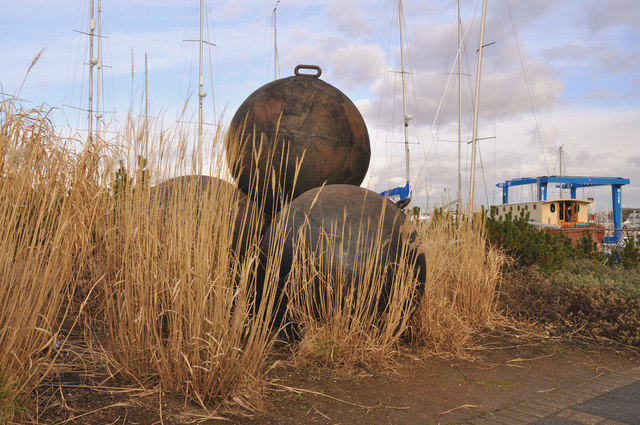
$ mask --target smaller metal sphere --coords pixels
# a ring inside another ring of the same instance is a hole
[[[270,255],[269,248],[279,238],[284,238],[282,258],[280,266],[280,286],[283,288],[296,254],[296,249],[302,245],[316,264],[321,274],[330,275],[334,280],[341,279],[348,285],[371,285],[371,281],[362,280],[362,269],[368,267],[378,275],[387,274],[380,303],[384,304],[391,291],[397,265],[404,249],[407,263],[414,266],[414,276],[418,283],[424,283],[426,270],[425,258],[417,243],[417,233],[400,208],[388,199],[372,191],[354,185],[331,185],[306,191],[275,216],[261,244],[263,256]]]
[[[200,212],[206,203],[217,203],[212,207],[220,212],[220,217],[230,214],[229,219],[232,223],[233,228],[231,249],[239,259],[243,257],[248,243],[251,239],[251,233],[257,230],[261,234],[266,228],[263,217],[256,205],[250,201],[245,193],[232,184],[228,182],[215,177],[202,175],[187,175],[166,180],[151,188],[151,208],[157,207],[161,223],[173,214],[169,214],[169,208],[176,208],[175,216],[179,218],[182,213],[196,215],[196,223],[200,223]],[[227,205],[220,205],[221,200]]]

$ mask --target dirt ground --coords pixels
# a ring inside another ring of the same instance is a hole
[[[39,423],[99,424],[166,424],[199,423],[215,425],[232,423],[244,425],[257,424],[443,424],[460,422],[486,412],[586,381],[595,377],[637,366],[640,362],[640,350],[585,340],[564,340],[536,337],[503,329],[478,337],[476,350],[471,353],[474,358],[469,360],[432,358],[419,358],[410,352],[398,353],[395,370],[381,371],[357,371],[351,374],[329,370],[300,369],[285,363],[273,369],[264,414],[222,411],[210,412],[181,399],[164,394],[154,388],[142,389],[104,380],[105,374],[96,369],[83,371],[79,360],[76,367],[67,366],[38,388],[37,399]]]

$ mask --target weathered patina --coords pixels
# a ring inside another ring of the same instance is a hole
[[[247,193],[256,193],[256,197],[266,202],[267,209],[277,211],[285,203],[310,189],[326,184],[346,184],[359,185],[366,175],[370,158],[370,146],[368,132],[362,116],[351,100],[335,87],[319,79],[320,67],[301,65],[296,68],[296,75],[271,82],[254,91],[240,106],[231,121],[225,142],[227,157],[231,172],[241,189]],[[299,69],[317,70],[316,74],[302,74]],[[295,179],[296,164],[302,161],[297,179]],[[275,169],[275,180],[269,173]]]

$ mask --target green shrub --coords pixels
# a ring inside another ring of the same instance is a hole
[[[629,239],[626,243],[624,247],[620,252],[620,263],[624,269],[629,270],[634,269],[638,269],[640,264],[639,255],[640,257],[638,246],[637,248],[633,239]]]
[[[604,263],[606,259],[604,253],[598,250],[598,243],[592,239],[591,233],[586,232],[582,234],[582,235],[578,242],[578,243],[574,250],[574,258],[581,259],[592,259]]]
[[[569,238],[562,234],[553,235],[549,229],[539,229],[529,224],[529,213],[525,214],[523,210],[518,217],[513,218],[509,212],[504,221],[498,220],[492,215],[485,221],[487,239],[491,245],[503,249],[507,255],[513,257],[517,264],[521,266],[537,265],[543,273],[549,273],[560,268],[567,259],[574,256],[574,251]]]

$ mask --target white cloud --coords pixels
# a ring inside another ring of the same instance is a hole
[[[329,19],[341,33],[348,37],[356,37],[361,34],[370,30],[370,24],[363,6],[361,0],[331,0],[327,5],[326,12]]]
[[[584,22],[594,31],[599,31],[611,27],[617,27],[626,26],[637,32],[639,29],[638,24],[640,21],[640,4],[635,0],[611,0],[604,2],[596,0],[589,0],[586,5],[579,9],[583,12]]]
[[[333,71],[337,81],[347,89],[359,88],[363,85],[368,86],[378,79],[385,69],[383,53],[378,45],[365,45],[353,44],[338,49],[333,53],[331,60]]]

